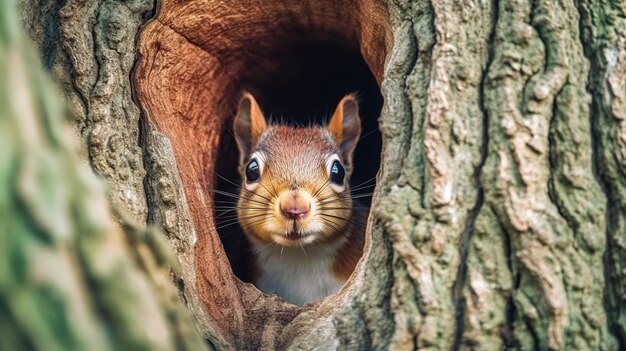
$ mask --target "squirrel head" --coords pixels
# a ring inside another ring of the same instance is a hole
[[[353,95],[347,95],[339,103],[327,126],[298,128],[282,125],[268,125],[265,116],[253,96],[247,92],[240,101],[234,124],[234,132],[240,153],[239,171],[242,176],[242,186],[237,206],[238,220],[247,236],[254,242],[262,244],[275,243],[284,246],[295,246],[329,242],[340,238],[351,228],[352,204],[348,183],[353,167],[352,154],[358,141],[361,129],[358,111],[358,103]]]

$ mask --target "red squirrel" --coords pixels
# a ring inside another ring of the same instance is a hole
[[[265,293],[277,295],[287,301],[298,305],[319,300],[338,291],[350,276],[362,254],[367,210],[353,206],[348,181],[353,169],[353,153],[361,132],[358,103],[353,95],[347,95],[339,103],[327,126],[300,128],[283,125],[269,125],[261,109],[252,95],[246,92],[240,102],[234,122],[234,134],[240,152],[239,171],[242,177],[242,185],[237,204],[238,220],[253,249],[252,279],[255,286]]]

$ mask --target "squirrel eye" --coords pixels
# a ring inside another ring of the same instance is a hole
[[[248,164],[246,167],[245,171],[246,179],[247,182],[255,182],[259,180],[260,176],[260,170],[258,162],[256,159],[252,159]]]
[[[338,160],[335,160],[332,164],[330,170],[330,180],[334,183],[340,185],[342,185],[344,181],[345,175],[345,170],[344,168]]]

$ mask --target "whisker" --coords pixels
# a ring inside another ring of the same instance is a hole
[[[320,213],[317,215],[328,217],[339,219],[343,221],[347,222],[350,221],[346,218],[330,214],[326,213]]]
[[[369,184],[371,185],[366,185],[358,187],[352,188],[350,188],[350,190],[352,193],[360,191],[364,189],[376,188],[376,184]]]
[[[322,203],[327,200],[332,198],[336,198],[338,202],[339,201],[342,199],[342,198],[336,194],[332,193],[334,194],[331,194],[322,198],[318,199],[318,203]],[[370,193],[363,193],[354,195],[350,195],[352,199],[356,199],[366,197],[372,196],[373,194],[373,192],[368,192]]]
[[[239,199],[239,195],[215,189],[213,191],[218,194],[234,198]],[[264,205],[266,205],[266,203],[250,198],[245,200],[250,201],[258,203]],[[261,197],[267,200],[271,203],[271,200],[268,199],[255,193],[253,193],[253,194]]]
[[[251,248],[253,249],[253,253],[255,253],[255,254],[260,252],[264,250],[272,244],[273,242],[269,241],[271,242],[269,242],[264,246],[260,248],[255,247]]]
[[[226,219],[219,222],[217,227],[219,227],[232,224],[232,223],[236,223],[240,222],[237,220],[239,219],[233,218],[230,219]]]
[[[347,199],[346,199],[334,197],[330,199],[326,198],[327,199],[321,199],[316,202],[319,205],[324,205],[333,203],[340,204],[346,204]]]
[[[244,215],[238,218],[242,219],[255,218],[261,216],[270,216],[273,214],[270,212],[264,212],[260,213],[257,213]]]
[[[239,222],[238,221],[234,221],[226,224],[222,224],[218,226],[216,226],[216,230],[218,230],[218,231],[230,226],[237,224],[239,224]]]
[[[325,213],[319,213],[320,216],[324,217],[328,217],[338,219],[342,221],[343,222],[355,224],[360,225],[364,225],[367,223],[359,220],[356,220],[354,217],[350,218],[346,218]]]
[[[352,188],[350,189],[353,189],[357,187],[360,187],[376,179],[376,176],[373,177],[360,183],[350,187]]]
[[[300,241],[300,246],[302,249],[306,257],[307,256],[308,256],[305,249],[304,248],[304,247]]]
[[[241,186],[240,185],[230,180],[225,177],[221,176],[221,175],[214,171],[213,173],[218,177],[223,180],[237,187]]]
[[[234,206],[213,206],[213,208],[218,209],[227,209],[244,208],[253,208],[251,209],[263,208],[263,209],[267,208],[266,206],[260,207],[261,206],[255,207],[251,207],[245,206],[247,207],[232,205]]]
[[[240,184],[236,184],[236,183],[222,176],[216,172],[213,172],[216,176],[231,184],[235,186],[240,187]],[[272,201],[270,199],[252,191],[245,188],[246,187],[241,187],[240,189],[249,193],[263,198],[268,201]],[[260,182],[258,183],[271,195],[275,197],[278,196],[274,193],[273,193],[268,189]],[[265,160],[262,161],[265,162]]]
[[[217,203],[231,204],[236,205],[237,203],[237,201],[229,200],[215,200],[212,202]]]
[[[224,212],[217,216],[216,215],[216,219],[227,220],[225,219],[237,218],[237,213],[231,213],[227,215],[226,214],[230,212]]]
[[[352,199],[355,199],[367,197],[370,197],[374,194],[372,193],[363,193],[365,194],[360,194],[354,195],[353,194]]]
[[[273,193],[268,189],[260,182],[259,181],[259,185],[261,185],[271,196],[275,197],[279,196],[277,194]],[[247,190],[246,188],[245,190]]]
[[[235,205],[231,206],[222,206],[222,208],[217,208],[220,206],[203,205],[205,206],[199,206],[196,208],[204,210],[210,209],[209,208],[217,210],[215,211],[220,211],[224,209],[232,208],[236,208],[236,206]]]
[[[229,197],[237,199],[239,198],[239,194],[232,193],[225,191],[217,189],[212,189],[212,190],[214,193]]]
[[[219,223],[221,225],[226,223],[237,222],[241,219],[245,220],[257,218],[262,217],[268,217],[271,215],[266,213],[260,213],[262,214],[257,214],[240,217],[235,217],[224,219]]]
[[[269,202],[271,202],[271,200],[266,197],[259,194],[250,190],[246,189],[245,187],[241,187],[240,189],[254,196],[258,196],[268,201]],[[266,188],[263,184],[259,182],[259,183],[269,194],[275,197],[277,196],[274,194]],[[240,186],[232,182],[231,183],[237,186]],[[217,173],[215,174],[222,178],[224,177],[219,176]]]
[[[264,208],[247,209],[245,208],[243,209],[246,213],[253,214],[265,212],[268,212],[268,209]],[[236,208],[235,208],[228,210],[224,210],[224,209],[216,211],[216,213],[223,214],[235,211],[238,209]]]
[[[269,216],[268,216],[246,223],[248,225],[258,225],[269,219]],[[234,221],[225,225],[221,225],[218,227],[215,228],[219,230],[223,228],[237,224],[239,224],[239,223],[238,219],[237,221]]]
[[[318,199],[318,202],[322,202],[331,198],[335,198],[340,199],[340,197],[339,197],[335,194],[332,194],[328,195],[322,198]]]
[[[322,218],[322,224],[325,225],[326,225],[335,231],[340,231],[339,224],[337,223],[335,223],[328,219],[324,218]]]
[[[315,192],[312,196],[313,198],[317,197],[318,194],[329,184],[330,184],[330,179],[329,179],[316,191]]]
[[[234,210],[238,209],[254,211],[264,210],[268,210],[268,207],[243,207],[233,206],[231,207],[214,207],[212,208],[216,210],[216,212],[222,212]]]
[[[216,220],[220,218],[225,215],[225,214],[233,211],[237,209],[230,209],[232,210],[225,211],[215,217],[215,221]]]
[[[241,189],[244,190],[254,196],[258,196],[264,199],[269,203],[273,202],[272,201],[272,200],[264,196],[257,193],[244,188]]]
[[[237,198],[239,197],[239,193],[235,193],[219,189],[213,188],[215,189],[210,189],[213,191],[219,194],[233,197]]]
[[[376,132],[378,130],[376,129],[372,129],[372,130],[368,132],[361,136],[360,137],[358,141],[360,141],[366,137]]]

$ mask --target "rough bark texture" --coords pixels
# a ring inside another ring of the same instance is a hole
[[[199,335],[170,282],[169,269],[176,263],[160,233],[137,225],[123,210],[115,214],[114,220],[101,182],[77,155],[75,133],[68,128],[65,107],[20,28],[15,2],[0,2],[0,294],[0,350],[114,350],[125,349],[148,350],[197,350],[205,348],[205,342]]]
[[[146,222],[147,206],[143,181],[145,174],[139,140],[139,110],[133,101],[129,76],[136,58],[135,43],[138,28],[154,5],[153,1],[147,0],[119,1],[75,1],[19,0],[20,10],[25,28],[39,50],[44,65],[62,87],[74,119],[73,124],[80,133],[92,167],[97,174],[107,179],[113,202],[128,211],[140,222]]]
[[[486,198],[476,220],[476,236],[470,243],[470,255],[479,264],[469,265],[466,294],[468,321],[465,335],[476,333],[477,337],[466,338],[479,348],[502,347],[494,339],[484,337],[484,329],[492,329],[499,324],[513,337],[507,343],[523,349],[614,349],[602,306],[604,282],[602,256],[605,245],[605,198],[593,173],[589,102],[586,89],[589,73],[579,34],[579,14],[574,2],[540,1],[532,4],[521,2],[500,2],[493,46],[493,58],[485,79],[485,109],[488,116],[488,155],[482,173],[482,184]],[[498,249],[486,248],[486,239],[498,244]],[[499,309],[492,311],[493,301],[498,301]]]
[[[175,280],[203,335],[220,349],[264,348],[323,349],[434,349],[613,350],[626,348],[626,64],[626,2],[604,0],[416,1],[159,1],[157,10],[149,1],[54,1],[22,0],[22,17],[46,65],[63,85],[94,169],[111,183],[111,197],[141,222],[150,221],[162,225],[183,268]],[[384,147],[364,257],[348,285],[338,294],[318,304],[298,308],[262,294],[233,275],[213,220],[214,172],[233,107],[247,80],[269,84],[277,79],[276,66],[290,73],[289,64],[274,62],[273,49],[310,40],[359,50],[375,77],[385,102],[379,121]],[[136,57],[135,94],[143,115],[132,101],[131,69]],[[137,36],[137,29],[151,15],[155,16]]]
[[[626,142],[626,22],[626,6],[625,2],[600,1],[580,1],[578,5],[580,10],[580,37],[584,46],[584,51],[591,67],[587,83],[591,101],[586,101],[590,106],[591,128],[594,154],[594,162],[596,177],[603,188],[606,199],[601,199],[595,202],[606,201],[606,241],[600,241],[606,246],[599,248],[604,252],[605,292],[605,307],[610,330],[617,340],[620,349],[626,349],[626,260]]]

